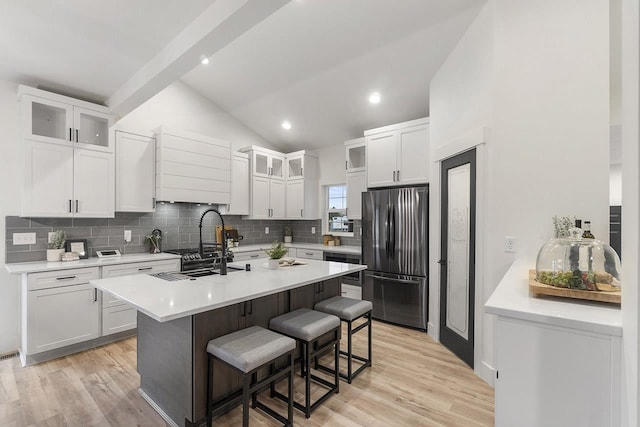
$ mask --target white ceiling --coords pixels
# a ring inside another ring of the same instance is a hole
[[[215,0],[116,0],[98,1],[76,0],[0,0],[0,78],[21,83],[33,85],[93,101],[103,102],[120,87],[184,28]]]
[[[247,25],[236,38],[221,30],[218,35],[231,41],[216,52],[207,66],[200,65],[182,77],[184,81],[268,141],[284,149],[310,148],[336,144],[362,135],[363,130],[428,115],[428,86],[430,80],[483,4],[485,0],[292,0],[280,9],[281,2],[270,0],[273,8],[262,10],[260,0],[248,0],[249,7],[239,10],[230,26]],[[0,0],[0,78],[46,89],[102,104],[120,90],[130,87],[132,77],[142,70],[159,70],[150,66],[166,56],[168,45],[176,53],[176,41],[190,29],[203,38],[202,20],[229,6],[231,11],[243,1],[181,0]],[[373,89],[382,92],[382,102],[376,106],[370,105],[366,98]],[[189,49],[204,47],[197,37],[180,46]],[[294,128],[287,132],[279,124],[286,118]],[[191,67],[195,61],[186,54],[180,57]],[[137,98],[140,103],[152,95],[146,93]]]
[[[335,144],[360,136],[365,129],[426,116],[428,112],[428,89],[429,81],[477,13],[484,0],[297,0],[289,3],[215,54],[208,65],[199,66],[181,79],[223,108],[265,139],[279,147],[293,149],[318,147]],[[382,102],[376,106],[369,105],[367,98],[372,89],[382,92]],[[285,119],[290,120],[294,127],[289,131],[282,130],[280,123]]]

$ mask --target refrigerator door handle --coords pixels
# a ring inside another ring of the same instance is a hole
[[[385,228],[386,228],[385,244],[385,248],[387,257],[390,257],[390,230],[391,226],[390,221],[391,216],[390,211],[391,207],[388,203],[387,207]]]
[[[414,284],[418,284],[421,282],[418,280],[403,279],[391,278],[389,277],[372,274],[368,274],[365,276],[370,277],[376,279],[393,282],[402,283]]]
[[[390,254],[392,258],[395,258],[395,254],[396,234],[396,229],[395,210],[393,207],[391,210],[391,225],[389,233],[390,235]]]

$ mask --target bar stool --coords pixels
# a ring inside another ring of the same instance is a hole
[[[288,417],[284,417],[257,400],[257,391],[269,385],[273,387],[276,382],[288,376],[288,394],[291,402],[293,398],[294,352],[296,346],[295,340],[264,328],[256,326],[252,326],[208,341],[207,350],[209,354],[208,365],[207,404],[207,427],[211,426],[213,410],[225,405],[241,396],[243,408],[243,426],[247,427],[249,422],[249,397],[251,397],[252,408],[259,408],[286,426],[291,426],[293,422],[293,404],[288,404]],[[218,402],[213,403],[213,367],[216,360],[220,361],[242,374],[242,390]],[[274,371],[274,364],[277,358],[288,354],[288,365]],[[258,370],[269,365],[269,376],[259,381],[257,379]]]
[[[305,308],[301,308],[271,319],[269,325],[271,329],[295,339],[301,343],[301,371],[305,379],[305,406],[293,401],[294,406],[305,414],[308,419],[313,411],[334,393],[339,393],[339,353],[340,329],[341,323],[338,317]],[[311,374],[311,362],[317,355],[329,350],[333,345],[336,370],[333,383]],[[310,389],[311,379],[329,389],[324,395],[311,404],[311,394]],[[333,335],[330,341],[319,346],[319,338],[329,333]],[[285,396],[275,391],[272,386],[271,391],[272,396],[285,400]]]
[[[347,375],[340,373],[341,377],[346,379],[350,385],[353,379],[358,375],[367,367],[371,367],[372,353],[371,314],[373,306],[370,301],[354,299],[340,296],[335,296],[315,304],[314,309],[319,311],[337,316],[343,321],[347,323],[347,352],[341,351],[339,353],[348,357],[347,370]],[[368,358],[352,354],[352,335],[364,328],[364,327],[368,327]],[[354,372],[352,370],[353,358],[365,363]],[[362,317],[366,317],[366,321],[352,330],[352,322]],[[316,357],[315,364],[316,369],[320,369],[333,374],[333,370],[319,364]]]

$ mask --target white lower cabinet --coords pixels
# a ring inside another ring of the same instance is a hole
[[[296,251],[296,257],[299,258],[309,259],[322,260],[324,259],[324,254],[322,250],[314,250],[301,248],[297,248]]]
[[[621,337],[502,317],[497,318],[496,333],[495,425],[499,427],[514,426],[526,427],[531,426],[619,426],[621,409]]]
[[[108,294],[104,294],[102,298],[102,336],[133,329],[137,327],[137,313],[135,308],[129,306],[124,302]],[[102,278],[107,278],[138,274],[153,274],[163,272],[176,271],[180,270],[180,260],[165,260],[163,261],[154,261],[124,264],[106,266],[102,267]]]
[[[362,288],[358,286],[343,284],[345,283],[341,284],[341,295],[344,297],[361,300],[362,298]]]
[[[255,250],[253,251],[249,251],[237,253],[234,253],[234,262],[248,261],[255,260],[261,258],[268,258],[265,252],[261,250]],[[265,249],[271,245],[265,244]]]
[[[99,278],[99,268],[85,268],[70,270],[42,273],[35,273],[27,275],[27,284],[23,288],[23,310],[22,314],[23,340],[22,346],[27,355],[36,354],[100,337],[100,296],[94,287],[88,284],[89,280]]]

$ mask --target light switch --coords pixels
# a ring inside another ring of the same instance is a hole
[[[265,227],[265,234],[269,234],[269,227]]]

